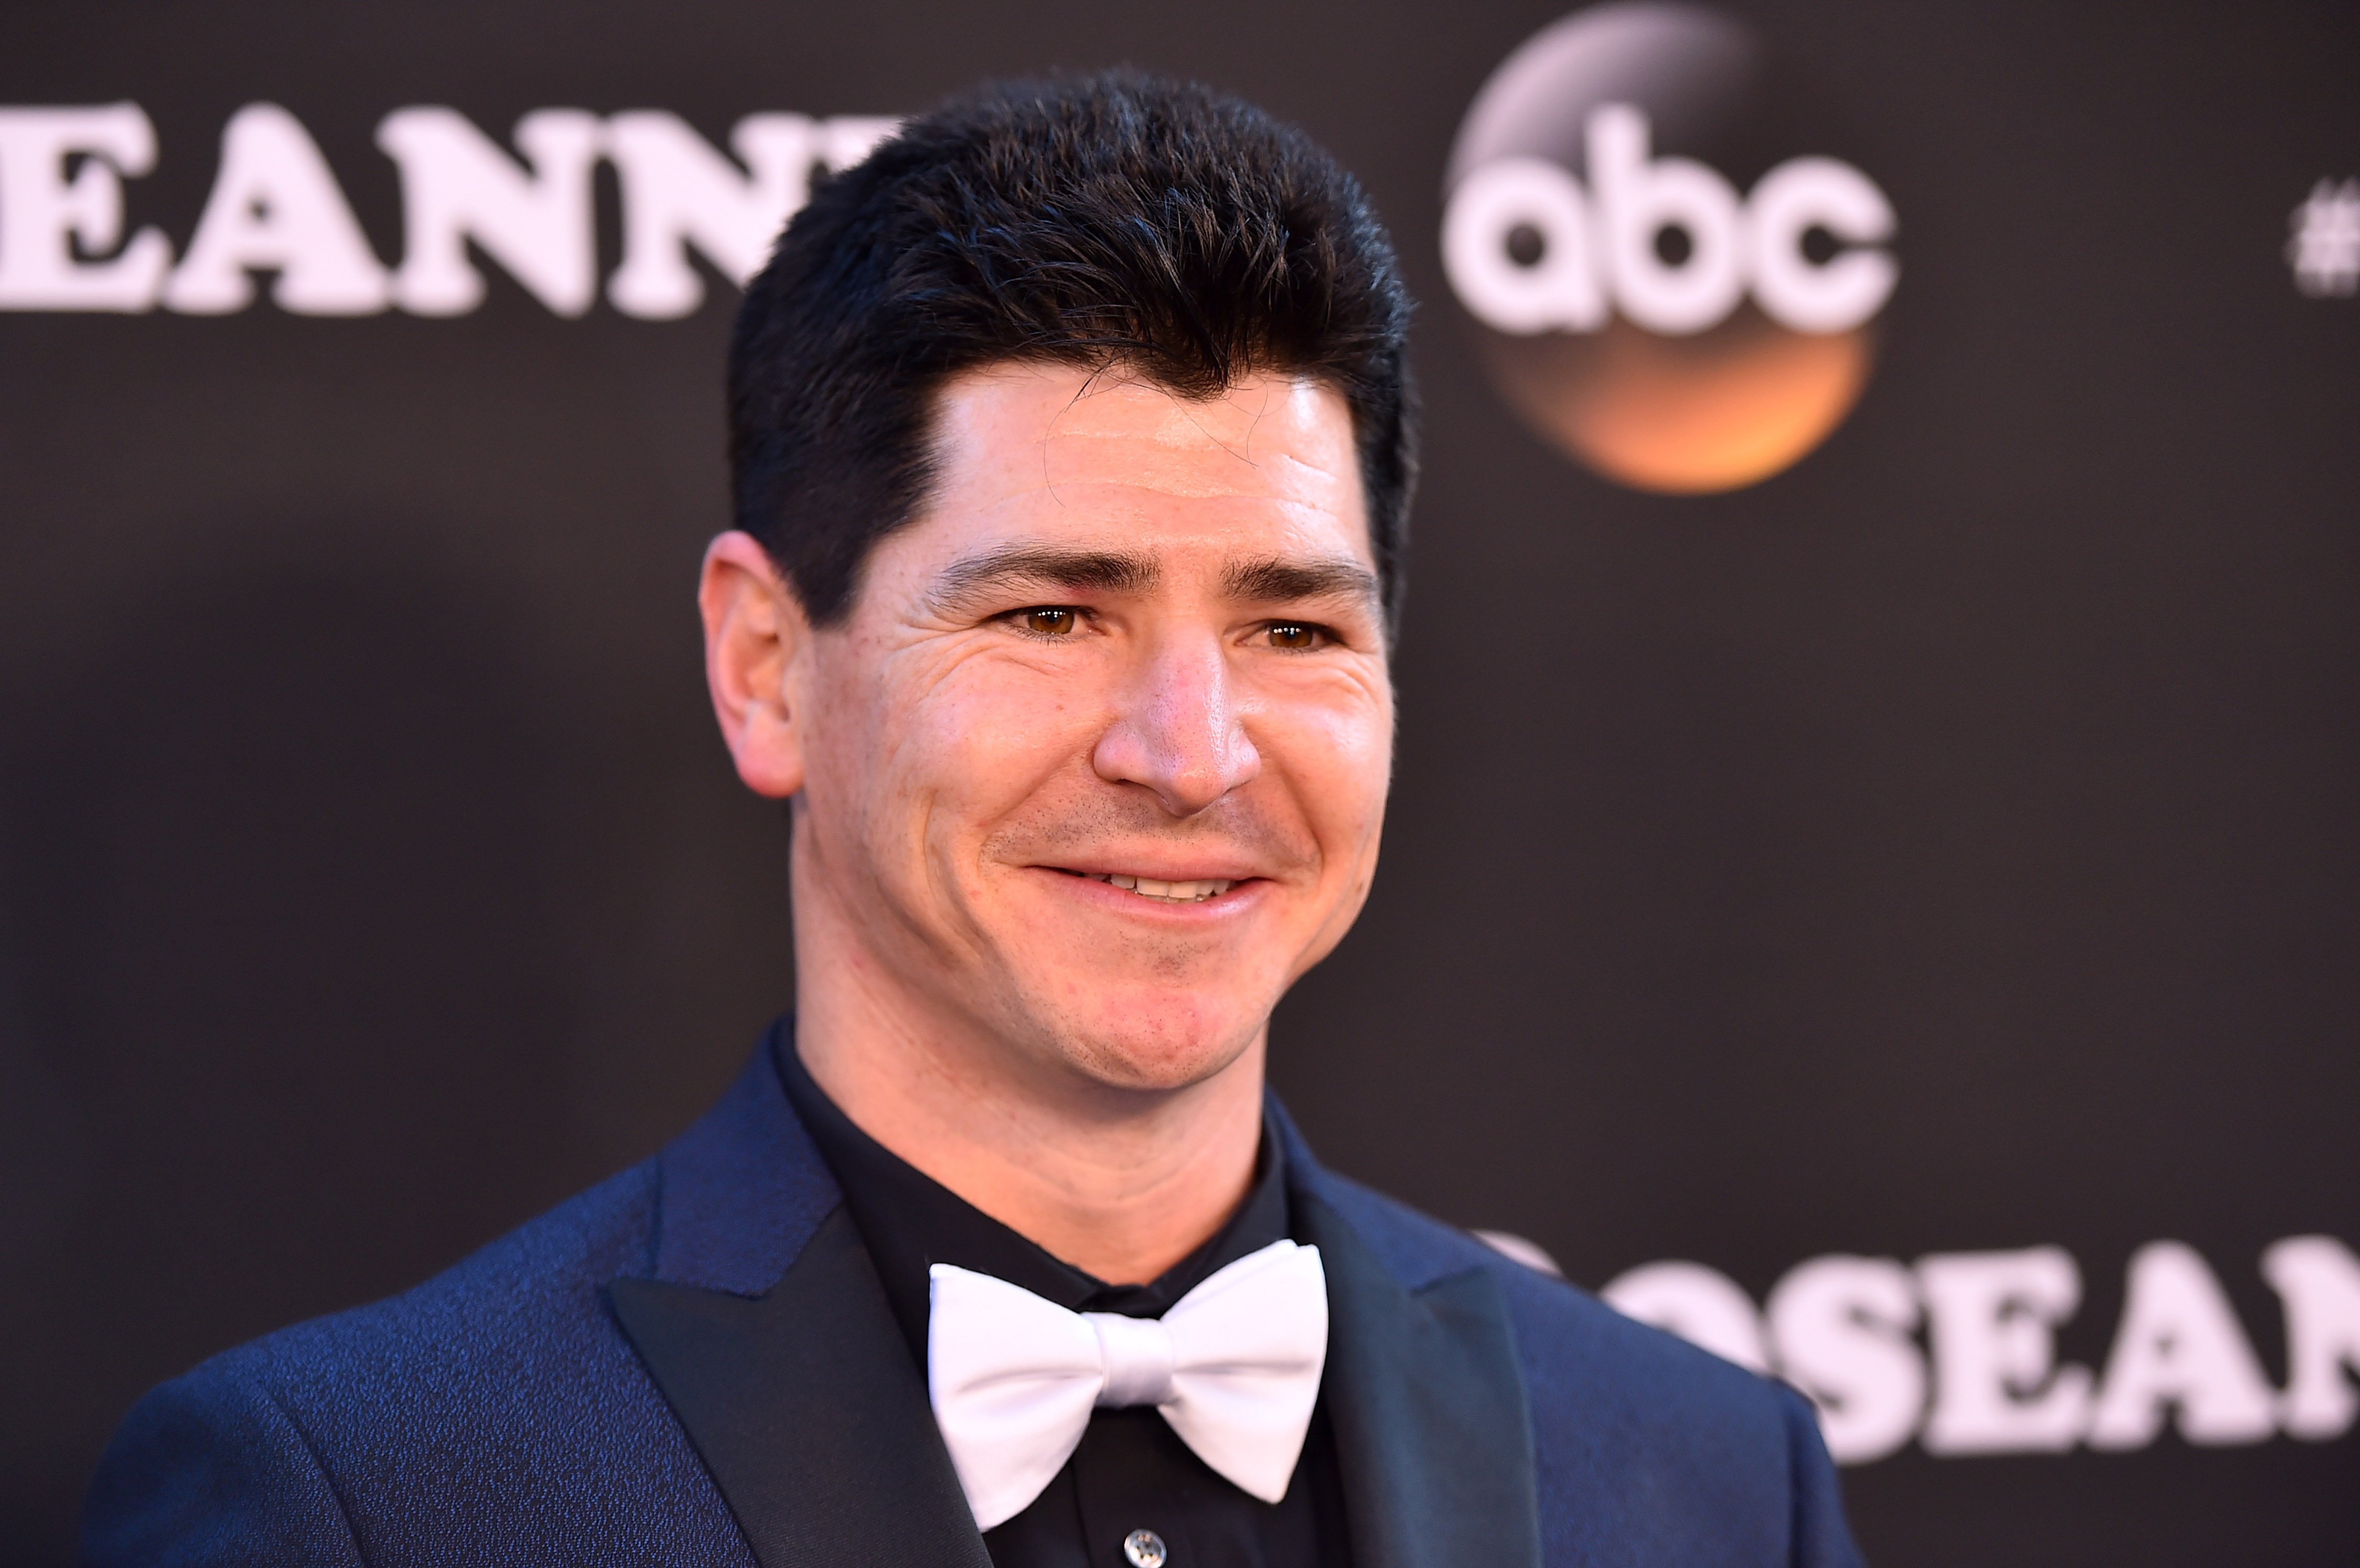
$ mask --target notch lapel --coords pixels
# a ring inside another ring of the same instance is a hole
[[[1328,1282],[1331,1329],[1326,1391],[1336,1435],[1354,1568],[1539,1568],[1541,1558],[1535,1472],[1524,1387],[1506,1312],[1491,1274],[1479,1267],[1410,1290],[1395,1279],[1345,1218],[1305,1184],[1295,1187],[1299,1228],[1319,1247]]]
[[[840,1206],[817,1228],[775,1288],[757,1298],[652,1280],[619,1279],[609,1289],[616,1313],[691,1437],[763,1568],[902,1568],[914,1563],[989,1568],[989,1560],[934,1424],[926,1394],[849,1214]]]

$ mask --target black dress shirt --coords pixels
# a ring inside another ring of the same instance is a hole
[[[1341,1490],[1324,1390],[1285,1497],[1273,1506],[1251,1496],[1203,1464],[1153,1408],[1096,1410],[1077,1450],[1037,1499],[983,1537],[996,1568],[1132,1568],[1123,1545],[1137,1530],[1152,1531],[1164,1545],[1167,1568],[1349,1568]],[[1250,1195],[1222,1230],[1190,1257],[1149,1285],[1109,1285],[1064,1262],[917,1171],[862,1132],[823,1094],[782,1037],[780,1067],[788,1097],[836,1179],[919,1367],[925,1367],[931,1264],[941,1262],[995,1276],[1072,1311],[1159,1316],[1212,1272],[1290,1235],[1291,1218],[1281,1146],[1265,1127]]]

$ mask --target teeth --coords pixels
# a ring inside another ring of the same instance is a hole
[[[1200,902],[1226,892],[1236,885],[1233,879],[1215,879],[1167,882],[1123,874],[1087,874],[1088,877],[1159,901],[1181,903]]]

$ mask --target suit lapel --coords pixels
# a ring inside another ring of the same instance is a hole
[[[1328,1279],[1331,1329],[1324,1392],[1334,1425],[1354,1568],[1540,1568],[1540,1546],[1535,1472],[1524,1388],[1505,1310],[1491,1275],[1480,1268],[1453,1274],[1413,1290],[1398,1282],[1340,1214],[1304,1185],[1296,1187],[1297,1230],[1319,1247]]]
[[[922,1377],[893,1319],[873,1265],[822,1159],[784,1098],[772,1056],[781,1039],[776,1030],[728,1095],[659,1157],[660,1195],[650,1279],[618,1278],[607,1289],[614,1313],[694,1443],[762,1568],[900,1568],[920,1563],[955,1568],[989,1568],[989,1561],[933,1419]]]
[[[650,1280],[617,1279],[609,1291],[617,1314],[688,1432],[763,1568],[896,1568],[913,1563],[989,1568],[989,1561],[934,1422],[925,1390],[849,1215],[840,1206],[820,1227],[774,1289],[755,1299]]]

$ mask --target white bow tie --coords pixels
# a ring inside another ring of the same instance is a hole
[[[932,1266],[927,1377],[934,1416],[979,1529],[988,1530],[1021,1512],[1047,1486],[1078,1445],[1094,1407],[1156,1406],[1172,1428],[1207,1465],[1255,1497],[1274,1503],[1283,1498],[1304,1444],[1324,1366],[1328,1320],[1324,1278],[1317,1248],[1283,1240],[1226,1266],[1199,1283],[1159,1320],[1070,1312],[1011,1283],[948,1265]]]

